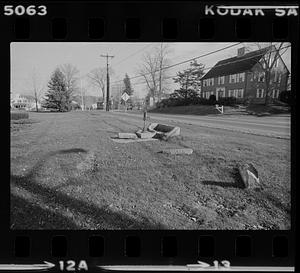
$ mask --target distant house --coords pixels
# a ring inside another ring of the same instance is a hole
[[[33,97],[29,95],[13,94],[11,95],[10,104],[11,108],[17,109],[30,110],[35,110],[36,108],[36,103],[34,97]],[[38,109],[42,108],[40,102],[37,103]]]
[[[221,97],[235,97],[239,100],[249,99],[253,102],[258,103],[264,103],[266,94],[265,81],[265,77],[261,64],[263,55],[271,53],[271,60],[276,55],[275,52],[274,47],[267,47],[258,50],[245,53],[245,48],[239,48],[238,51],[237,56],[220,61],[201,78],[201,92],[203,97],[208,99],[211,95],[215,95],[217,100]],[[270,87],[270,97],[274,99],[278,98],[281,92],[287,90],[287,84],[289,72],[284,62],[281,57],[277,55],[277,58],[271,72]]]

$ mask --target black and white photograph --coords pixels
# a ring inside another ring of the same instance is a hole
[[[134,42],[11,42],[10,50],[10,229],[19,230],[291,230],[291,95],[293,91],[291,87],[291,43],[285,42]]]

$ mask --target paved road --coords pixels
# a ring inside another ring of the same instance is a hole
[[[149,113],[150,120],[165,121],[165,122],[170,121],[188,124],[192,125],[209,127],[214,128],[223,129],[242,132],[253,134],[285,138],[290,139],[290,116],[286,115],[270,116],[266,117],[246,116],[219,116],[206,116],[184,115],[176,115],[152,113]],[[142,118],[142,114],[136,113],[113,112],[112,114],[120,116],[129,116],[138,118]]]

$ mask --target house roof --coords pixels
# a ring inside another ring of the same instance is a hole
[[[222,60],[215,64],[215,66],[206,73],[202,78],[203,79],[212,78],[214,77],[226,75],[239,73],[250,70],[261,58],[270,48],[271,47],[266,47],[261,49],[247,53],[242,56],[239,57],[237,56],[230,58]]]

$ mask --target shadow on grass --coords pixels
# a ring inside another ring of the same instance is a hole
[[[43,208],[38,205],[31,202],[19,196],[11,195],[10,202],[11,200],[11,228],[14,229],[79,229],[73,221],[62,215],[57,212],[50,211]]]
[[[239,173],[238,168],[233,168],[231,175],[234,180],[234,182],[215,181],[210,181],[206,180],[201,182],[205,185],[209,185],[218,186],[225,188],[237,188],[244,189],[245,187],[241,177]]]
[[[232,182],[216,181],[214,181],[206,180],[201,182],[205,185],[219,186],[225,188],[242,188],[239,184],[234,182],[232,184]]]
[[[42,185],[37,182],[36,175],[46,160],[57,154],[66,154],[80,152],[86,152],[84,149],[74,149],[62,150],[48,153],[44,158],[44,160],[40,160],[25,176],[21,176],[11,175],[11,186],[23,189],[37,196],[38,200],[48,207],[56,208],[48,211],[42,208],[38,204],[34,204],[24,198],[12,196],[11,203],[11,208],[12,212],[11,223],[13,228],[22,229],[112,229],[165,229],[166,227],[145,217],[141,216],[139,220],[133,218],[120,211],[114,211],[106,204],[100,207],[86,201],[80,200],[66,194]],[[69,178],[65,184],[81,184],[80,178]],[[70,211],[72,216],[68,217],[62,215],[61,211]],[[86,220],[91,220],[93,225],[86,227]]]
[[[249,115],[253,115],[257,117],[262,117],[275,115],[286,114],[290,114],[291,112],[290,107],[286,105],[287,106],[273,105],[267,105],[269,106],[261,105],[254,105],[256,104],[247,106],[247,112]]]

